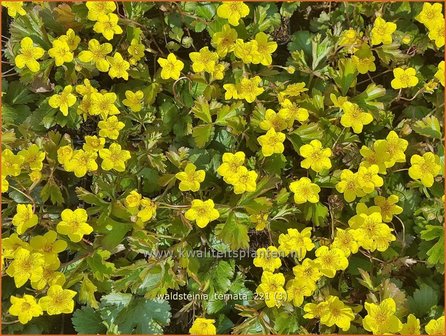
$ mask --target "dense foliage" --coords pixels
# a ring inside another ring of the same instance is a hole
[[[2,2],[2,206],[2,333],[175,334],[273,334],[304,333],[443,334],[444,214],[444,152],[443,139],[444,83],[444,20],[442,3],[336,3],[310,2],[261,3],[37,2]]]

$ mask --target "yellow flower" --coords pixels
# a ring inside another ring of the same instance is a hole
[[[429,33],[428,35],[430,39],[434,41],[437,48],[440,48],[444,46],[445,42],[444,32],[445,28],[445,23],[444,19],[438,21],[434,21],[431,27],[429,27]]]
[[[144,197],[141,201],[141,210],[138,211],[137,216],[138,220],[136,224],[138,224],[141,226],[142,223],[146,222],[155,217],[156,213],[156,203],[149,199],[145,198]]]
[[[330,169],[332,166],[330,159],[332,152],[330,148],[322,148],[322,143],[318,140],[311,140],[310,144],[306,144],[300,147],[299,154],[305,159],[301,162],[301,166],[306,169],[310,168],[316,172],[320,172],[324,170]]]
[[[48,288],[47,295],[39,299],[39,304],[42,308],[42,309],[48,313],[48,315],[69,314],[72,313],[74,309],[74,302],[73,297],[77,294],[75,291],[64,289],[59,285],[53,285]]]
[[[336,325],[345,332],[349,330],[351,321],[355,320],[355,315],[350,307],[345,306],[345,304],[336,296],[330,295],[327,300],[323,302],[323,307],[320,316],[321,323],[329,327]]]
[[[415,19],[424,24],[428,28],[432,26],[432,24],[443,19],[443,11],[442,4],[440,3],[435,3],[433,4],[426,2],[423,5],[421,12],[415,17]]]
[[[73,57],[74,57],[66,40],[61,39],[57,39],[52,42],[52,48],[48,50],[48,55],[53,58],[55,59],[55,64],[56,66],[60,66],[64,64],[65,63],[69,63],[73,61]]]
[[[291,183],[289,187],[294,194],[294,200],[296,204],[302,204],[307,202],[314,203],[319,202],[319,196],[320,188],[316,183],[312,183],[310,179],[306,177],[303,177],[298,180]]]
[[[270,308],[275,307],[280,307],[286,300],[287,295],[285,290],[283,287],[285,283],[285,278],[282,273],[274,274],[270,272],[266,271],[262,274],[260,286],[257,287],[256,292],[261,295],[262,295],[265,300],[266,305]]]
[[[368,125],[373,121],[373,117],[371,114],[364,111],[356,104],[349,102],[345,102],[342,106],[343,114],[341,118],[341,125],[345,127],[351,127],[354,132],[358,134],[362,132],[364,125]]]
[[[35,183],[36,182],[38,182],[42,177],[42,173],[39,171],[31,171],[33,172],[29,173],[29,177],[31,181]]]
[[[246,192],[254,192],[257,187],[256,182],[258,175],[255,171],[249,171],[246,167],[242,166],[237,168],[236,172],[234,174],[227,176],[227,183],[234,185],[234,194],[240,194]]]
[[[128,80],[128,74],[127,70],[128,70],[130,66],[129,62],[125,61],[122,56],[119,52],[116,52],[113,57],[109,56],[106,57],[107,61],[109,62],[110,66],[108,74],[109,74],[110,78],[114,79],[115,78],[123,78],[124,80]]]
[[[343,229],[336,228],[336,234],[333,242],[331,246],[331,247],[340,249],[344,253],[346,257],[350,256],[350,254],[354,254],[358,252],[358,250],[359,246],[354,234],[353,233],[354,231],[350,229],[343,230]]]
[[[252,62],[255,64],[260,63],[263,65],[267,66],[272,64],[272,54],[277,48],[277,43],[273,41],[269,41],[269,35],[266,34],[262,32],[258,32],[255,37],[255,41],[257,42],[257,49],[260,56],[259,61],[260,62]]]
[[[191,204],[191,208],[185,212],[185,218],[192,221],[196,221],[197,227],[203,228],[207,226],[210,222],[215,220],[220,217],[218,210],[214,208],[214,203],[211,199],[204,201],[198,199],[194,199]]]
[[[278,239],[279,245],[279,250],[287,255],[291,253],[296,253],[299,260],[302,260],[305,256],[307,251],[311,251],[315,246],[311,239],[311,232],[312,228],[305,228],[300,232],[296,229],[287,229],[287,234],[280,234]]]
[[[88,235],[93,232],[93,228],[87,223],[88,215],[85,209],[77,209],[73,211],[69,209],[64,209],[61,214],[61,218],[62,220],[58,223],[56,228],[58,233],[64,235],[68,235],[70,240],[76,243],[81,241],[84,235]]]
[[[76,86],[76,92],[85,97],[85,96],[89,96],[94,93],[98,92],[98,90],[94,87],[91,84],[90,80],[88,79],[84,79],[84,84],[80,84]]]
[[[28,229],[37,225],[38,221],[38,216],[34,214],[32,205],[28,204],[17,204],[17,212],[12,219],[12,224],[17,227],[17,234],[21,235]]]
[[[106,57],[112,50],[112,46],[110,43],[106,43],[100,44],[98,40],[92,38],[88,43],[88,50],[81,51],[78,57],[81,62],[88,63],[94,62],[97,69],[102,72],[108,72],[110,65],[106,59]]]
[[[287,128],[287,121],[283,118],[277,113],[271,109],[267,109],[265,112],[265,119],[263,120],[259,123],[259,127],[263,130],[267,131],[272,128],[277,132],[281,131]]]
[[[212,75],[211,80],[222,80],[224,77],[224,73],[227,67],[227,63],[220,63],[215,65],[215,68],[211,75]]]
[[[236,30],[232,29],[228,24],[224,24],[220,32],[214,33],[212,37],[212,45],[216,48],[218,56],[224,57],[230,52],[234,51],[236,41],[238,36]]]
[[[445,325],[445,318],[446,317],[442,316],[436,320],[434,319],[430,320],[425,327],[425,331],[426,331],[428,335],[444,335]]]
[[[24,8],[23,9],[24,2],[22,1],[2,1],[1,4],[4,7],[8,9],[8,15],[14,18],[18,15],[22,16],[26,15],[26,12]]]
[[[268,214],[264,213],[259,213],[257,214],[251,214],[249,218],[252,223],[256,224],[256,228],[255,226],[256,231],[260,231],[264,230],[268,223]]]
[[[350,47],[360,42],[359,35],[357,31],[351,28],[350,29],[343,31],[339,39],[339,45],[345,47]]]
[[[161,72],[161,78],[166,80],[171,78],[175,80],[179,79],[181,72],[182,71],[184,67],[184,63],[180,60],[179,61],[173,53],[169,53],[167,57],[167,59],[163,58],[158,58],[157,62],[158,62],[162,69]]]
[[[15,155],[12,151],[8,149],[4,149],[3,151],[2,149],[2,168],[1,170],[2,176],[16,176],[20,175],[21,171],[21,168],[24,161],[24,157],[19,155]]]
[[[374,212],[368,215],[363,213],[358,216],[357,224],[359,224],[359,228],[354,231],[354,235],[358,242],[359,242],[360,246],[372,252],[376,250],[382,252],[388,249],[390,243],[396,240],[396,238],[392,233],[393,229],[391,229],[388,225],[383,223],[381,214],[378,212]]]
[[[305,259],[304,259],[300,265],[297,265],[293,267],[293,272],[295,276],[297,279],[301,279],[302,282],[310,282],[315,283],[320,279],[322,275],[319,270],[319,266],[317,262],[313,260],[307,258]]]
[[[406,151],[408,145],[408,141],[404,139],[399,138],[395,131],[390,131],[385,140],[379,140],[375,141],[374,146],[375,151],[379,157],[385,157],[389,159],[384,162],[387,168],[393,167],[398,161],[402,163],[406,162],[405,149]]]
[[[258,45],[256,40],[248,41],[250,42],[245,42],[241,39],[237,39],[235,43],[234,51],[234,55],[238,58],[239,58],[246,64],[254,63],[259,64],[263,56],[259,53],[258,49]]]
[[[246,78],[242,79],[237,90],[237,98],[240,99],[244,99],[249,103],[251,103],[255,101],[258,95],[262,94],[264,91],[263,87],[258,87],[262,79],[258,76],[256,76],[250,79]]]
[[[257,139],[259,143],[262,147],[262,153],[266,158],[276,153],[283,153],[284,149],[283,143],[286,137],[284,133],[275,131],[274,128],[270,128],[266,134],[258,137]]]
[[[52,285],[63,285],[66,281],[65,277],[63,273],[57,271],[60,267],[60,260],[56,257],[52,256],[45,259],[45,263],[43,266],[42,278],[36,281],[31,281],[31,285],[33,289],[40,290],[44,289],[47,285],[51,286]]]
[[[67,248],[67,243],[62,240],[57,240],[57,234],[54,230],[50,230],[42,236],[38,235],[39,236],[33,236],[30,241],[30,246],[32,250],[41,254],[42,254],[45,259],[54,259],[58,257],[56,256]]]
[[[99,136],[108,138],[113,140],[117,139],[119,135],[119,131],[125,127],[125,125],[122,121],[121,123],[116,116],[113,116],[108,118],[104,121],[99,121],[98,126],[100,130],[99,131]]]
[[[438,69],[434,76],[439,80],[443,87],[445,86],[445,61],[441,61],[438,65]]]
[[[401,335],[419,335],[420,333],[420,321],[413,314],[409,314],[407,318],[407,323],[403,324],[402,328],[400,332]]]
[[[391,22],[386,22],[383,18],[379,17],[377,17],[374,23],[374,25],[371,31],[371,41],[372,45],[377,45],[381,43],[386,44],[391,44],[392,42],[392,35],[395,31],[397,27],[395,23]]]
[[[377,206],[373,206],[369,207],[364,203],[361,202],[356,205],[356,215],[349,219],[348,223],[351,228],[356,229],[360,227],[364,222],[364,217],[363,219],[360,215],[362,214],[369,215],[375,213],[381,214],[381,209]],[[357,233],[356,231],[353,232],[356,238]]]
[[[60,147],[57,151],[57,155],[58,161],[60,164],[65,164],[72,158],[74,151],[72,147],[68,145]]]
[[[393,72],[395,78],[391,81],[391,84],[392,88],[396,89],[407,88],[411,87],[416,86],[419,80],[416,76],[416,70],[410,67],[406,69],[398,68],[394,69]]]
[[[23,248],[18,248],[14,254],[14,259],[9,266],[6,271],[8,275],[14,278],[15,287],[19,288],[23,286],[29,279],[32,281],[37,281],[41,279],[43,272],[43,268],[44,260],[43,256],[39,253],[32,253],[28,250]]]
[[[36,60],[40,58],[45,54],[45,50],[39,47],[34,47],[33,41],[30,37],[26,37],[21,40],[20,44],[21,48],[20,47],[20,52],[15,58],[15,64],[20,70],[26,66],[31,72],[38,72],[40,69],[40,63]]]
[[[140,90],[133,92],[129,90],[126,90],[125,94],[126,98],[122,101],[124,105],[128,107],[134,112],[139,112],[142,110],[143,102],[144,95],[142,91]]]
[[[368,314],[364,317],[363,322],[363,327],[368,331],[381,335],[387,333],[395,333],[399,332],[402,328],[402,324],[400,320],[395,316],[396,309],[396,305],[395,301],[391,298],[387,298],[379,304],[365,302],[365,308]]]
[[[123,32],[122,28],[118,25],[118,22],[119,18],[116,14],[112,13],[108,13],[110,14],[98,16],[97,22],[94,24],[93,29],[96,33],[101,33],[108,41],[112,40],[115,34],[122,34]]]
[[[40,149],[36,144],[32,144],[26,149],[19,151],[18,154],[24,158],[24,165],[26,165],[33,171],[41,171],[43,167],[43,161],[45,158],[45,153],[44,151],[40,151]]]
[[[32,295],[24,294],[22,298],[17,297],[12,295],[10,298],[11,306],[8,311],[11,315],[16,316],[21,324],[27,324],[33,317],[37,317],[43,314],[42,308],[37,304],[36,300]]]
[[[8,180],[7,180],[5,175],[1,175],[1,193],[6,193],[9,189],[9,184]]]
[[[376,71],[376,66],[374,62],[376,58],[372,55],[366,56],[359,56],[359,54],[356,54],[352,56],[353,65],[354,64],[357,70],[360,74],[365,74],[369,72],[373,72]]]
[[[190,52],[189,56],[193,63],[192,66],[193,71],[198,73],[199,72],[205,71],[209,73],[213,72],[218,61],[218,57],[217,53],[209,51],[209,47],[202,47],[199,52]]]
[[[289,99],[285,99],[279,103],[283,107],[279,110],[278,115],[287,122],[288,129],[289,128],[291,128],[296,120],[302,123],[303,122],[309,119],[309,113],[307,109],[298,107],[295,103],[292,103]]]
[[[329,278],[333,278],[338,270],[345,270],[348,266],[348,260],[342,250],[337,248],[330,248],[326,246],[320,246],[315,252],[316,257],[315,262],[319,265],[319,269],[322,274]]]
[[[316,289],[316,285],[314,282],[302,281],[302,279],[296,278],[288,281],[286,287],[286,297],[287,301],[292,302],[295,307],[300,307],[304,301],[304,297],[307,297],[312,295]]]
[[[263,248],[259,248],[256,252],[256,256],[253,261],[254,266],[260,267],[265,271],[273,272],[277,269],[281,267],[282,263],[281,264],[280,253],[277,248],[273,246],[269,246],[267,249]]]
[[[439,174],[441,169],[440,160],[438,156],[431,152],[427,152],[421,156],[416,154],[412,156],[410,161],[411,165],[408,172],[410,177],[415,180],[420,180],[423,185],[427,187],[431,187],[434,182],[434,178]]]
[[[380,208],[381,210],[382,218],[384,222],[391,222],[393,218],[394,215],[402,214],[403,210],[400,206],[396,205],[399,201],[399,197],[395,195],[391,195],[386,199],[385,197],[381,196],[376,196],[374,199],[374,204]]]
[[[322,314],[324,311],[326,304],[325,302],[321,302],[317,304],[313,303],[309,303],[304,306],[304,310],[305,314],[302,316],[307,319],[320,318]]]
[[[74,30],[70,28],[71,29],[68,29],[65,35],[61,35],[59,38],[59,40],[64,41],[67,43],[70,49],[70,51],[72,51],[76,50],[81,40],[80,37],[75,34]]]
[[[87,18],[92,21],[96,21],[102,16],[106,16],[110,13],[114,12],[116,9],[116,5],[114,1],[100,1],[102,2],[94,1],[88,1],[86,2],[86,6],[88,9],[88,14]]]
[[[386,167],[385,162],[389,160],[389,154],[386,152],[381,152],[379,156],[373,149],[368,148],[368,147],[363,145],[361,149],[360,148],[360,153],[363,158],[360,165],[362,167],[367,167],[367,168],[373,165],[377,165],[379,168],[379,173],[382,174],[386,174]]]
[[[117,98],[116,94],[112,92],[102,93],[96,92],[91,94],[91,100],[90,115],[101,115],[104,120],[111,115],[116,115],[120,113],[119,109],[115,106],[115,102]]]
[[[30,247],[28,243],[20,239],[17,233],[13,233],[8,237],[2,239],[2,255],[4,258],[13,259],[14,257],[15,252],[20,248],[24,248],[25,249],[30,250]]]
[[[212,319],[200,318],[200,317],[195,319],[190,329],[189,328],[189,333],[192,335],[215,335],[216,333],[216,328],[214,325],[215,321],[216,320]]]
[[[183,172],[180,172],[175,175],[176,178],[181,181],[178,188],[182,191],[189,191],[197,192],[200,188],[200,183],[204,181],[205,177],[205,170],[200,170],[196,171],[196,166],[192,163],[188,163],[185,168]]]
[[[135,190],[134,190],[130,192],[130,194],[126,197],[125,202],[126,206],[130,208],[136,208],[140,206],[142,198],[142,195],[140,194]]]
[[[73,152],[73,156],[68,160],[64,164],[66,170],[70,172],[74,172],[76,177],[81,177],[85,176],[87,172],[93,172],[97,170],[98,166],[96,162],[97,157],[97,153],[95,152],[81,150],[77,150]]]
[[[303,82],[299,83],[296,83],[288,85],[286,89],[280,93],[280,96],[283,97],[291,96],[292,97],[296,97],[300,96],[300,94],[309,90],[304,86],[307,85]]]
[[[225,90],[225,99],[228,100],[233,98],[234,99],[238,99],[238,97],[237,86],[233,84],[224,84],[223,87]]]
[[[114,169],[119,172],[124,172],[126,168],[125,164],[131,157],[130,151],[126,150],[122,150],[121,145],[117,144],[118,143],[114,143],[110,145],[109,149],[102,149],[99,151],[99,155],[103,160],[101,164],[101,168],[107,171]]]
[[[104,148],[105,143],[105,139],[100,137],[99,138],[96,136],[85,136],[85,143],[83,146],[84,151],[89,152],[97,152],[102,149]]]
[[[358,184],[366,194],[373,192],[377,188],[382,186],[384,182],[382,178],[378,174],[380,168],[376,165],[372,165],[368,168],[364,167],[360,167],[358,171],[356,180]]]
[[[222,164],[218,167],[217,172],[220,176],[222,176],[225,182],[229,183],[228,180],[229,177],[237,172],[237,169],[243,165],[245,160],[245,153],[240,151],[234,154],[230,153],[224,153],[222,157]]]
[[[68,116],[68,108],[72,106],[76,103],[76,96],[72,94],[73,87],[71,85],[67,85],[60,94],[56,94],[52,95],[48,101],[48,104],[53,108],[57,108],[61,111],[64,116]]]
[[[423,87],[426,93],[433,93],[436,88],[438,87],[438,83],[436,81],[432,80],[429,81],[423,84]]]
[[[231,2],[223,2],[217,9],[217,15],[222,18],[228,19],[229,24],[233,26],[238,26],[240,19],[246,17],[250,11],[248,6],[242,2],[236,1]]]
[[[140,41],[136,39],[132,39],[131,43],[127,50],[130,55],[132,56],[130,62],[132,64],[134,64],[144,57],[145,46],[139,42]]]

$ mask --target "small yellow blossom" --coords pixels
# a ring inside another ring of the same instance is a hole
[[[24,248],[18,248],[14,254],[14,259],[6,270],[6,274],[14,278],[15,287],[19,288],[23,286],[28,280],[35,281],[40,280],[43,274],[44,259],[41,253],[32,253],[28,250]]]
[[[435,319],[429,321],[425,327],[425,331],[426,331],[428,335],[444,335],[445,325],[445,318],[446,317],[442,316],[441,317],[435,320]]]
[[[391,195],[387,198],[386,198],[382,196],[376,196],[374,199],[374,204],[380,208],[381,210],[382,218],[384,222],[391,222],[393,218],[394,215],[402,214],[403,210],[404,209],[397,205],[399,198],[397,195]]]
[[[88,50],[81,51],[78,57],[81,62],[89,63],[94,62],[97,69],[102,72],[109,72],[110,63],[106,60],[106,56],[111,53],[113,46],[109,43],[105,43],[101,44],[97,39],[91,39],[88,43]]]
[[[411,87],[416,86],[419,80],[416,76],[416,70],[410,67],[406,69],[398,68],[394,69],[393,72],[395,78],[391,81],[391,84],[392,88],[396,89],[407,88]]]
[[[319,265],[319,269],[322,274],[329,278],[333,278],[338,270],[345,270],[348,266],[348,260],[342,250],[334,247],[330,248],[326,246],[320,246],[315,252],[316,258],[315,262]]]
[[[259,127],[263,130],[267,131],[272,128],[277,132],[279,132],[286,129],[287,127],[287,121],[272,109],[267,109],[265,112],[265,119],[263,120],[259,123]]]
[[[388,298],[383,300],[380,304],[376,304],[367,302],[365,303],[365,307],[367,314],[363,320],[363,327],[368,331],[381,335],[386,333],[390,333],[394,334],[398,332],[402,329],[402,324],[400,320],[395,316],[396,308],[396,303],[392,298]]]
[[[72,313],[74,309],[74,302],[73,297],[77,294],[75,291],[64,289],[59,285],[51,285],[48,290],[46,296],[39,299],[39,304],[42,308],[49,315],[68,314]]]
[[[369,167],[360,167],[358,171],[356,180],[358,184],[367,195],[372,192],[377,188],[383,186],[384,182],[382,178],[378,175],[379,171],[379,167],[376,165],[372,165]]]
[[[37,60],[41,58],[45,54],[45,50],[39,47],[34,47],[33,41],[30,37],[26,37],[21,40],[20,44],[21,48],[20,48],[19,53],[15,58],[15,64],[20,70],[26,66],[31,72],[38,72],[40,69],[40,64]]]
[[[91,94],[91,100],[90,115],[101,115],[104,120],[109,116],[116,115],[120,113],[119,109],[114,105],[117,99],[117,95],[113,92],[109,92],[103,93],[96,92]]]
[[[401,335],[420,335],[420,320],[416,318],[413,314],[409,314],[407,318],[407,323],[403,324],[402,328],[400,332]]]
[[[125,94],[126,98],[122,101],[123,104],[128,107],[134,112],[139,112],[142,110],[143,104],[144,93],[140,90],[133,92],[129,90],[126,90]]]
[[[303,177],[298,180],[291,183],[289,187],[294,194],[294,200],[296,204],[302,204],[306,202],[315,203],[319,202],[319,196],[320,188],[316,183],[312,183],[310,179],[306,177]]]
[[[158,58],[157,62],[158,62],[162,69],[161,72],[161,78],[166,80],[171,78],[175,80],[179,79],[181,72],[182,71],[184,67],[184,63],[180,60],[178,60],[174,54],[170,53],[167,57],[168,58]]]
[[[438,156],[431,152],[427,152],[421,156],[416,154],[412,156],[410,161],[411,165],[408,172],[410,177],[415,180],[420,180],[423,185],[427,187],[432,187],[434,182],[434,178],[439,174],[441,169],[440,160]]]
[[[231,28],[228,24],[225,24],[220,32],[214,33],[212,37],[212,45],[217,49],[217,53],[220,57],[224,57],[230,52],[234,51],[236,41],[238,36],[236,30]]]
[[[233,26],[239,26],[239,19],[246,17],[250,11],[247,5],[240,1],[230,1],[224,2],[217,8],[217,15],[222,18],[228,19],[229,24]]]
[[[180,172],[175,175],[176,178],[181,181],[178,188],[182,191],[189,191],[197,192],[200,188],[200,183],[204,181],[205,177],[205,170],[196,170],[196,166],[192,163],[188,163],[185,168],[183,172]]]
[[[258,96],[264,92],[263,88],[258,86],[260,85],[261,79],[259,76],[256,76],[250,79],[246,78],[242,79],[237,88],[237,98],[240,99],[244,99],[249,103],[251,103],[255,101],[257,97]]]
[[[116,9],[116,5],[114,1],[87,1],[85,4],[88,9],[88,14],[87,19],[93,21],[97,21],[101,16],[105,16],[110,13],[114,12]]]
[[[283,287],[285,283],[285,278],[282,273],[274,274],[265,270],[262,275],[260,284],[255,291],[264,298],[266,305],[270,308],[275,307],[279,307],[286,301],[287,297],[287,293]]]
[[[233,154],[231,153],[224,153],[222,157],[222,164],[218,167],[217,172],[220,176],[222,176],[225,182],[229,183],[228,180],[230,176],[235,174],[237,171],[237,169],[243,165],[245,160],[245,153],[240,151]]]
[[[75,51],[77,48],[81,40],[80,37],[75,34],[74,30],[70,28],[71,29],[68,29],[65,35],[61,35],[59,38],[59,40],[64,41],[67,43],[70,49],[70,51]]]
[[[310,168],[316,172],[320,172],[324,170],[330,169],[332,166],[330,158],[332,156],[332,152],[330,148],[323,148],[322,143],[318,140],[311,140],[310,144],[306,144],[300,147],[299,154],[305,159],[301,162],[301,166],[306,169]]]
[[[259,143],[262,147],[262,154],[266,157],[270,156],[276,153],[283,153],[284,149],[283,143],[286,137],[284,133],[275,131],[274,128],[270,128],[266,134],[258,137],[257,139]]]
[[[341,125],[345,127],[351,127],[354,132],[358,134],[362,132],[364,125],[370,124],[373,120],[373,116],[369,113],[364,111],[356,104],[349,102],[345,102],[342,106],[343,114],[341,118]]]
[[[112,40],[115,34],[122,34],[123,32],[122,28],[118,25],[118,21],[119,19],[118,15],[117,15],[113,13],[108,13],[110,14],[98,16],[98,21],[94,24],[93,29],[96,33],[101,33],[108,41]]]
[[[190,329],[189,328],[189,333],[192,335],[215,335],[216,333],[215,320],[213,319],[208,319],[199,317],[194,320],[194,321]]]
[[[130,64],[134,64],[144,57],[145,46],[139,42],[140,41],[136,39],[132,39],[131,43],[127,50],[130,55],[132,56],[130,60]]]
[[[55,59],[55,64],[56,66],[60,66],[64,64],[65,63],[69,63],[73,61],[73,57],[74,57],[66,40],[62,39],[57,39],[52,42],[52,48],[48,50],[48,55],[53,58]]]
[[[36,300],[32,295],[24,294],[22,298],[17,297],[12,295],[10,298],[11,306],[8,311],[12,316],[17,316],[20,323],[23,324],[27,324],[33,317],[37,317],[43,314],[42,308],[37,304]]]
[[[351,231],[351,229],[342,230],[344,229],[337,228],[335,237],[331,247],[341,249],[347,258],[350,254],[354,254],[358,252],[358,250],[359,246],[352,229]]]
[[[68,108],[72,106],[76,103],[76,97],[73,93],[72,95],[73,88],[71,85],[67,85],[60,94],[55,94],[48,99],[48,104],[53,108],[57,108],[61,111],[64,116],[68,116]]]
[[[255,37],[255,41],[257,42],[257,50],[259,54],[261,57],[259,58],[259,62],[253,62],[254,64],[259,63],[263,65],[267,66],[272,64],[272,53],[276,50],[278,46],[276,42],[272,41],[269,41],[269,35],[268,35],[263,32],[258,32]]]
[[[17,227],[17,234],[21,235],[28,229],[37,225],[38,221],[38,216],[34,213],[32,205],[28,204],[17,204],[17,213],[13,216],[12,220],[12,224]]]
[[[104,148],[105,143],[105,139],[100,137],[94,136],[85,136],[85,142],[83,146],[84,151],[89,152],[87,151],[93,152],[97,152],[100,150]]]
[[[337,296],[330,295],[327,300],[322,303],[323,307],[320,313],[320,319],[321,323],[329,327],[336,325],[345,332],[350,329],[351,322],[355,319],[355,315],[352,309],[344,304]]]
[[[115,78],[123,78],[124,80],[128,80],[128,70],[130,66],[129,62],[123,59],[122,55],[118,52],[116,52],[113,57],[109,56],[105,57],[110,65],[110,67],[108,73],[110,77],[110,78],[114,79]]]
[[[217,53],[209,51],[209,47],[203,47],[197,52],[192,52],[188,55],[192,61],[192,68],[194,72],[200,72],[205,71],[209,73],[213,72],[218,61],[218,57]]]
[[[93,172],[97,170],[98,166],[96,162],[97,157],[97,153],[95,152],[81,150],[77,150],[73,152],[73,156],[68,160],[64,164],[65,170],[69,171],[74,173],[76,177],[81,177],[85,176],[89,172]]]
[[[82,209],[77,209],[73,211],[69,209],[64,209],[61,214],[61,221],[57,225],[57,231],[59,234],[68,235],[71,241],[76,243],[81,241],[84,235],[88,235],[93,232],[93,228],[87,223],[88,217],[86,210]]]
[[[99,121],[98,125],[99,129],[99,136],[108,138],[113,140],[117,139],[119,135],[119,131],[125,127],[125,125],[122,121],[121,123],[116,116],[112,116],[103,121]]]
[[[445,61],[441,61],[438,65],[438,69],[434,76],[435,76],[435,78],[439,80],[443,87],[445,86]]]
[[[305,256],[307,251],[311,251],[315,246],[311,239],[311,232],[312,228],[308,227],[309,228],[305,228],[300,232],[296,229],[287,229],[287,234],[280,234],[278,239],[279,245],[279,250],[287,255],[291,253],[296,253],[299,260],[302,260]]]
[[[392,35],[395,31],[397,27],[395,23],[391,22],[387,22],[381,17],[377,17],[374,23],[373,27],[371,31],[371,41],[372,45],[377,45],[382,43],[385,44],[391,44],[392,42]]]
[[[198,199],[194,199],[191,204],[191,208],[185,212],[185,218],[192,221],[195,221],[198,227],[203,228],[207,226],[210,222],[215,220],[219,218],[220,214],[217,209],[214,208],[214,201],[210,200],[203,201]]]
[[[382,158],[385,157],[388,159],[384,162],[387,168],[393,167],[396,163],[400,162],[402,163],[406,162],[405,150],[406,150],[408,145],[408,141],[399,137],[395,131],[390,131],[385,140],[379,140],[375,141],[374,145],[374,149],[378,156]]]
[[[32,144],[26,149],[19,151],[18,154],[24,158],[23,164],[33,171],[41,171],[43,167],[43,160],[45,159],[46,155],[45,151],[41,151],[39,147],[35,144]]]
[[[19,155],[15,155],[10,149],[4,149],[1,154],[2,156],[2,163],[1,172],[2,176],[16,176],[20,175],[22,167],[24,161],[24,157]]]
[[[268,248],[259,248],[256,252],[256,256],[253,261],[254,266],[260,267],[265,271],[273,272],[277,269],[281,267],[282,263],[281,264],[280,253],[277,248],[273,246],[269,246]]]
[[[2,1],[1,4],[4,7],[8,9],[8,15],[14,18],[18,15],[22,16],[26,15],[26,12],[24,8],[23,9],[24,3],[23,1]]]
[[[429,28],[430,27],[437,22],[443,19],[443,11],[442,4],[440,3],[436,3],[430,4],[432,3],[425,2],[423,5],[421,12],[414,18]]]
[[[124,172],[126,168],[125,164],[131,157],[130,151],[126,150],[122,150],[121,145],[116,143],[112,143],[108,149],[103,149],[99,150],[99,155],[102,159],[101,168],[107,171],[114,169],[119,172]]]

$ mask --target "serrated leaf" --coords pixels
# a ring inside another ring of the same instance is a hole
[[[432,138],[442,139],[441,127],[438,119],[434,116],[428,116],[420,120],[416,121],[412,128],[416,132],[421,135],[428,137],[434,137]]]
[[[408,300],[410,312],[414,313],[416,316],[421,317],[427,314],[432,306],[437,305],[439,300],[438,293],[432,288],[426,284],[422,284],[419,289],[415,290],[413,294]]]
[[[198,148],[204,148],[207,143],[209,142],[214,130],[214,126],[211,124],[202,124],[204,125],[199,125],[193,128],[192,135],[194,139],[195,143]]]
[[[73,326],[78,334],[105,334],[106,329],[98,312],[90,307],[85,306],[80,309],[77,309],[74,313],[72,319]]]
[[[219,224],[216,228],[217,237],[230,246],[231,249],[235,250],[249,247],[249,242],[248,229],[247,225],[241,223],[234,213],[230,213],[225,223],[226,224]]]

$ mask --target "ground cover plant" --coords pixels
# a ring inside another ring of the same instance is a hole
[[[444,82],[444,20],[442,3],[373,3],[287,2],[283,3],[197,2],[2,2],[2,332],[8,334],[217,334],[300,334],[319,333],[378,334],[444,334],[444,151],[443,140]]]

